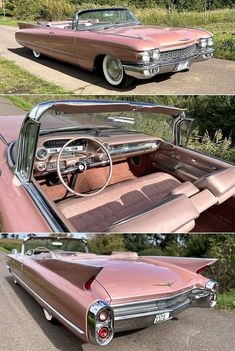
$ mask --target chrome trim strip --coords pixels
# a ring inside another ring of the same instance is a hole
[[[61,313],[56,310],[48,303],[43,299],[36,293],[35,293],[33,289],[32,289],[24,282],[14,273],[12,271],[12,275],[25,287],[40,300],[44,304],[48,307],[61,319],[78,333],[81,334],[85,334],[85,332],[76,326],[71,322],[64,317]]]
[[[154,315],[166,312],[168,312],[172,315],[178,310],[183,308],[187,308],[185,307],[191,304],[192,300],[188,300],[190,301],[187,301],[178,305],[174,308],[170,309],[169,308],[167,309],[157,310],[149,312],[134,314],[130,315],[126,315],[115,317],[114,316],[114,321],[118,321],[130,319],[142,317]],[[170,320],[172,317],[171,315],[171,317]]]
[[[138,304],[145,303],[149,303],[158,301],[171,299],[175,297],[179,296],[183,294],[191,291],[196,288],[194,285],[193,286],[186,290],[182,291],[179,293],[174,294],[168,297],[157,298],[148,300],[142,300],[128,303],[118,304],[112,304],[110,305],[112,308],[125,306]]]
[[[47,202],[45,198],[43,196],[32,183],[25,182],[23,178],[17,173],[16,174],[24,188],[30,196],[33,201],[48,224],[53,232],[69,232],[69,230],[57,214]]]

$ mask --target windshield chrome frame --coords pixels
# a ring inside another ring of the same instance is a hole
[[[98,101],[72,100],[57,100],[55,101],[50,101],[41,103],[35,106],[27,115],[22,125],[17,143],[17,150],[16,163],[14,168],[14,172],[18,177],[22,181],[23,180],[28,183],[32,180],[33,169],[36,150],[39,135],[40,125],[41,125],[40,121],[46,111],[51,109],[57,104],[62,104],[69,105],[73,106],[87,103],[92,105],[95,104],[100,105],[98,104],[122,105],[122,104],[129,108],[129,111],[141,111],[141,108],[148,107],[149,111],[147,112],[151,112],[151,107],[154,108],[158,107],[165,108],[170,108],[170,106],[159,105],[155,104],[139,103],[131,102],[101,101],[103,100]],[[173,138],[172,142],[177,145],[179,141],[179,134],[180,122],[187,117],[185,117],[185,112],[181,109],[176,108],[172,108],[173,110],[175,109],[175,115],[172,115],[172,118],[175,118],[172,134]],[[31,146],[31,156],[28,160],[26,155],[29,148]],[[32,133],[27,133],[29,127],[33,126],[34,130]]]
[[[138,24],[142,24],[131,11],[127,8],[123,8],[119,7],[121,8],[104,8],[90,9],[78,11],[75,15],[73,25],[73,30],[75,30],[79,31],[78,27],[79,23],[79,17],[84,14],[87,13],[93,13],[105,11],[119,11],[124,10],[122,11],[127,11],[132,15],[134,20],[136,20],[135,23]],[[92,26],[84,29],[81,29],[87,31],[92,30]],[[128,22],[124,22],[122,23],[126,23]],[[98,30],[98,25],[97,28]],[[94,31],[94,28],[93,29]]]
[[[83,239],[83,238],[65,237],[61,237],[60,235],[56,236],[56,234],[50,237],[46,236],[37,236],[36,234],[34,235],[29,235],[25,238],[23,240],[21,248],[21,255],[25,255],[26,243],[30,240],[76,240],[81,242],[85,245],[84,246],[85,253],[89,253],[88,243],[87,240]]]

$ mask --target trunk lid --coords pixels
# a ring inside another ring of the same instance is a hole
[[[153,263],[144,258],[134,258],[132,259],[93,259],[88,263],[104,267],[103,268],[96,278],[96,281],[103,286],[108,293],[113,303],[119,301],[137,301],[145,298],[149,299],[159,297],[165,297],[189,289],[200,281],[200,279],[196,279],[196,274],[181,267],[157,261]]]

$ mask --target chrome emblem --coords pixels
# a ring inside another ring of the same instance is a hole
[[[161,283],[153,284],[155,286],[166,286],[171,287],[175,282],[176,281],[171,282],[170,281]]]
[[[179,41],[189,41],[191,39],[189,38],[181,38],[183,39],[179,39]]]

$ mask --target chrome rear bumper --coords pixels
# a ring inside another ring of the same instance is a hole
[[[182,293],[164,299],[152,300],[120,305],[111,305],[114,313],[114,331],[117,332],[136,329],[143,328],[153,325],[157,314],[169,312],[169,320],[188,307],[202,307],[207,308],[215,306],[217,300],[218,284],[213,281],[209,281],[204,289],[195,288]]]
[[[192,57],[184,58],[176,60],[178,61],[166,62],[159,62],[161,63],[156,62],[147,64],[146,65],[142,64],[138,65],[139,64],[123,63],[122,65],[126,74],[132,77],[139,79],[149,79],[159,74],[167,73],[172,72],[178,72],[178,66],[180,63],[187,62],[187,67],[184,69],[189,69],[192,63],[197,62],[204,61],[209,59],[213,57],[214,48],[207,48],[207,49],[198,53]]]

